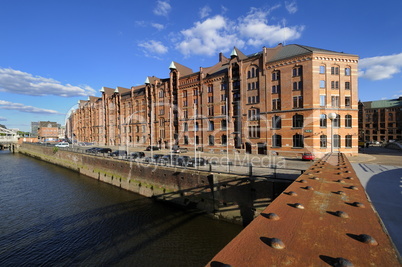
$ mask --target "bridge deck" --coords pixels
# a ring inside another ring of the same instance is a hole
[[[343,154],[333,154],[323,159],[318,161],[285,190],[271,205],[220,252],[212,260],[207,266],[281,266],[286,265],[325,266],[401,266],[401,262],[398,254],[383,226],[380,219],[367,198],[365,192],[350,163]]]

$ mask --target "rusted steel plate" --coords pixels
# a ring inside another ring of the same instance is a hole
[[[368,200],[364,190],[351,165],[343,154],[333,154],[317,162],[294,182],[247,227],[206,265],[209,266],[301,266],[402,266],[400,257],[383,227],[380,219]]]

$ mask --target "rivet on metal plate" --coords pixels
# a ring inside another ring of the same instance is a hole
[[[352,267],[354,266],[352,262],[347,259],[340,257],[338,259],[337,257],[333,266],[342,267]]]
[[[271,244],[269,244],[272,248],[279,249],[284,249],[285,247],[285,245],[280,239],[276,238],[272,238],[269,243]]]
[[[271,220],[279,220],[280,218],[277,214],[273,213],[269,213],[266,215],[266,219],[267,218]]]
[[[366,234],[363,234],[359,235],[359,240],[364,243],[374,246],[377,246],[378,244],[378,242],[371,236]]]
[[[360,207],[360,208],[364,208],[365,206],[363,203],[359,202],[353,202],[353,206]]]
[[[300,209],[304,209],[304,206],[300,203],[295,203],[294,206],[295,208]]]
[[[341,211],[337,211],[335,212],[336,216],[343,218],[349,218],[349,215],[345,212]]]

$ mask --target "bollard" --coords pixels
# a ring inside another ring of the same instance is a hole
[[[252,176],[253,170],[252,171],[253,167],[252,163],[249,163],[249,176]]]
[[[209,163],[209,172],[213,171],[212,170],[212,165],[213,164]]]

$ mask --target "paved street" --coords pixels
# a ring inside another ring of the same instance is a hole
[[[349,158],[359,178],[375,208],[380,216],[399,252],[402,253],[402,151],[386,149],[379,147],[373,147],[363,150],[360,156]]]

